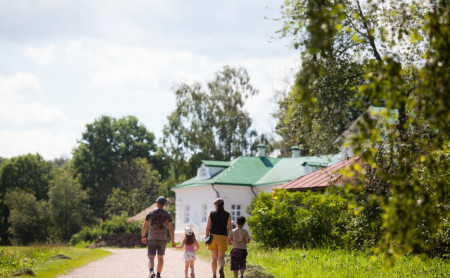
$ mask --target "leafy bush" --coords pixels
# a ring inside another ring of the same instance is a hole
[[[127,223],[128,217],[125,215],[121,216],[115,216],[111,219],[105,221],[97,225],[89,227],[83,227],[81,231],[76,234],[71,238],[70,242],[73,246],[81,242],[93,242],[97,240],[102,236],[121,233],[139,234],[141,231],[141,224],[143,223],[137,222]]]
[[[249,220],[249,224],[255,239],[261,241],[264,245],[272,247],[301,246],[313,247],[326,245],[336,246],[340,246],[344,245],[343,236],[346,232],[345,228],[350,216],[346,209],[349,202],[349,197],[344,197],[344,195],[328,192],[324,194],[311,192],[296,192],[292,193],[282,190],[278,190],[273,194],[261,193],[255,203],[255,207]]]
[[[346,192],[340,189],[332,188],[323,193],[315,192],[289,192],[282,190],[277,190],[273,194],[261,193],[255,201],[253,210],[248,222],[254,238],[269,247],[317,247],[321,246],[355,248],[359,249],[373,246],[379,238],[381,221],[380,214],[375,204],[364,206],[349,206],[355,198],[354,194]]]

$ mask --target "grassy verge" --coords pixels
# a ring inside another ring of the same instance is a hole
[[[315,249],[309,250],[296,249],[274,250],[265,250],[257,244],[253,243],[249,245],[249,262],[261,265],[276,277],[385,277],[450,277],[450,264],[444,260],[438,259],[426,259],[410,256],[404,256],[396,263],[394,267],[388,269],[384,268],[385,262],[381,257],[372,256],[364,251],[334,250]]]
[[[48,278],[69,272],[78,267],[94,260],[107,256],[110,252],[99,249],[93,249],[77,248],[66,246],[33,246],[29,247],[0,247],[0,277],[11,277],[19,272],[24,274],[30,271],[36,275],[35,277],[43,277]],[[33,276],[25,275],[21,277],[31,277]]]
[[[245,277],[262,278],[271,277],[268,273],[264,274],[265,271],[258,266],[255,262],[251,261],[250,260],[250,256],[254,255],[249,253],[249,256],[247,265],[247,269]],[[207,249],[204,243],[205,242],[199,242],[200,248],[197,252],[197,255],[204,259],[208,261],[211,261],[211,251]],[[234,277],[233,273],[230,269],[230,266],[229,253],[231,250],[231,246],[229,246],[227,251],[226,253],[225,276],[228,277]],[[249,251],[250,253],[250,248]]]

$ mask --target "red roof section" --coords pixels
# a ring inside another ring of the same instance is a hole
[[[360,158],[355,156],[349,159],[336,163],[332,165],[316,171],[299,178],[278,186],[274,189],[299,190],[318,189],[327,187],[336,183],[336,182],[342,175],[339,170],[346,168],[353,164],[354,162]]]

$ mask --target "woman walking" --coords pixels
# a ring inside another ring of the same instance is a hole
[[[212,260],[212,265],[213,278],[216,278],[217,267],[217,263],[219,263],[219,278],[224,278],[225,253],[227,249],[228,234],[232,231],[231,218],[230,213],[224,210],[224,200],[221,198],[219,198],[214,201],[215,211],[212,211],[208,217],[207,225],[205,233],[206,237],[212,236],[212,240],[208,245],[208,249],[211,250]]]

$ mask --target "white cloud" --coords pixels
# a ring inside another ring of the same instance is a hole
[[[41,94],[42,90],[39,79],[36,75],[25,73],[18,73],[11,76],[4,76],[0,75],[0,126],[14,127],[32,125],[46,126],[66,124],[67,120],[62,112],[56,108],[50,107],[36,100]]]
[[[32,126],[48,126],[63,125],[68,123],[68,121],[64,115],[63,112],[55,108],[47,106],[40,102],[35,101],[31,102],[23,103],[11,101],[0,102],[0,125],[13,127],[34,125]]]
[[[51,45],[41,48],[35,47],[31,47],[27,48],[24,52],[24,55],[28,57],[33,61],[39,65],[43,66],[47,66],[51,64],[55,61],[57,48],[53,45]]]
[[[77,138],[75,134],[67,132],[59,133],[52,133],[40,130],[11,131],[5,130],[7,131],[0,131],[0,157],[10,158],[14,156],[30,153],[34,154],[38,153],[48,160],[56,158],[64,157],[71,158],[71,148],[75,146]]]
[[[103,86],[117,86],[125,88],[130,88],[146,90],[153,90],[184,79],[192,79],[197,76],[192,73],[197,72],[197,68],[205,64],[205,58],[186,51],[174,51],[156,50],[130,46],[114,46],[110,45],[103,48],[99,53],[97,62],[98,70],[93,77],[93,81],[96,85]]]
[[[39,79],[36,75],[31,74],[27,73],[18,73],[11,76],[6,76],[0,75],[0,97],[3,101],[10,100],[19,100],[24,99],[38,95],[42,91]]]

